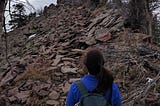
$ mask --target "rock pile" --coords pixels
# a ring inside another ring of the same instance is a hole
[[[138,33],[136,34],[127,32],[123,27],[123,17],[119,14],[118,10],[107,9],[107,7],[103,7],[96,9],[93,11],[82,6],[78,7],[63,5],[56,5],[58,6],[51,5],[50,7],[46,7],[42,16],[36,18],[30,23],[28,25],[9,33],[9,55],[10,67],[4,60],[0,61],[1,65],[0,70],[0,104],[6,104],[7,106],[26,105],[33,105],[64,106],[65,104],[66,96],[70,86],[71,82],[78,80],[83,75],[83,71],[81,69],[81,57],[84,52],[85,54],[85,49],[91,46],[95,46],[101,48],[106,59],[106,67],[113,71],[113,73],[122,93],[123,103],[125,105],[139,103],[138,98],[143,98],[142,95],[146,95],[145,101],[154,103],[158,103],[159,96],[155,96],[159,90],[160,85],[157,80],[153,79],[159,73],[160,55],[159,47],[144,41],[151,38],[147,35]],[[157,85],[154,92],[148,87],[148,91],[144,91],[144,87],[147,87],[147,83],[146,78],[152,78]],[[139,90],[138,94],[132,95],[137,89]],[[149,92],[149,94],[145,94],[145,92]],[[154,99],[150,100],[152,96]]]

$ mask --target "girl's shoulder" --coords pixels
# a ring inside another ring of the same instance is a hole
[[[112,95],[119,95],[120,92],[119,89],[118,85],[114,82],[113,81],[112,88]]]
[[[112,86],[112,90],[118,90],[119,89],[117,84],[114,82],[113,82]]]
[[[78,90],[77,86],[75,82],[72,82],[70,89],[71,87],[71,91],[76,92]]]

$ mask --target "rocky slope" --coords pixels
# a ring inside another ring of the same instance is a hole
[[[45,8],[43,15],[34,19],[34,20],[23,27],[10,32],[8,37],[9,65],[4,58],[4,51],[0,51],[0,101],[0,105],[6,104],[8,106],[22,106],[26,105],[47,106],[64,106],[67,93],[71,82],[79,79],[83,74],[81,63],[81,57],[82,55],[88,47],[99,47],[103,52],[106,59],[105,67],[111,70],[115,78],[115,82],[119,85],[123,101],[123,105],[130,106],[156,105],[160,104],[160,66],[159,68],[160,60],[160,51],[159,47],[149,42],[151,36],[139,33],[132,33],[126,29],[123,28],[123,21],[124,19],[119,10],[110,9],[105,6],[92,10],[83,6],[73,6],[65,4],[65,5],[56,5],[58,6],[51,5]],[[3,44],[0,49],[4,50]]]

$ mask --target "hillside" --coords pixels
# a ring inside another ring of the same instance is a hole
[[[94,9],[90,9],[83,6],[72,6],[67,4],[65,5],[60,4],[56,6],[52,5],[45,8],[43,13],[41,16],[37,17],[25,26],[8,33],[8,40],[9,64],[5,61],[4,43],[0,42],[0,105],[6,104],[8,106],[23,106],[27,105],[36,106],[46,105],[53,106],[64,106],[65,104],[66,96],[70,86],[71,82],[79,79],[84,74],[81,65],[81,58],[83,54],[88,47],[99,47],[102,51],[105,57],[105,65],[113,74],[116,82],[119,86],[121,93],[124,106],[142,106],[149,105],[156,106],[160,105],[160,47],[150,42],[151,36],[140,33],[134,33],[123,27],[124,17],[120,14],[121,11],[104,6]]]

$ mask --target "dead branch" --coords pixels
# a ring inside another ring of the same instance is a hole
[[[158,64],[152,63],[148,61],[145,60],[144,63],[144,67],[146,67],[150,69],[151,71],[155,71],[156,73],[160,72],[160,66]]]
[[[144,104],[145,102],[145,100],[148,95],[149,94],[147,94],[152,87],[158,85],[156,84],[157,82],[160,78],[160,70],[159,72],[156,77],[155,77],[151,83],[148,84],[150,85],[146,85],[148,86],[144,88],[144,91],[140,97],[142,98],[141,100]]]
[[[154,84],[155,85],[160,78],[160,70],[159,72],[156,77],[155,77],[151,83],[149,83],[149,84],[144,92],[142,96],[145,97],[146,97],[147,93],[151,88]]]
[[[129,94],[128,95],[130,95],[128,99],[127,95],[126,94],[127,99],[126,97],[123,101],[122,100],[123,104],[129,102],[129,101],[133,102],[140,101],[143,103],[146,103],[144,101],[147,96],[147,94],[152,87],[157,84],[158,80],[160,80],[160,71],[155,78],[154,78],[152,82],[149,83],[142,88],[139,88],[133,91]]]

